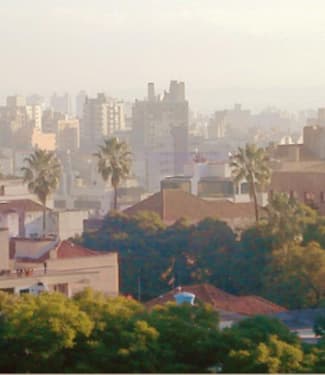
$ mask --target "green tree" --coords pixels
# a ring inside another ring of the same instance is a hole
[[[252,294],[261,295],[263,292],[265,272],[271,261],[272,257],[272,248],[274,240],[274,237],[266,230],[265,225],[260,224],[249,228],[242,232],[238,250],[233,258],[234,268],[233,276],[236,292],[242,294]]]
[[[274,242],[274,247],[284,246],[284,245],[293,241],[300,242],[302,241],[304,232],[307,225],[310,224],[315,223],[317,215],[316,211],[307,206],[298,203],[295,199],[290,197],[285,193],[275,193],[270,199],[266,209],[267,215],[267,224],[265,229],[269,234],[273,236]]]
[[[159,349],[157,354],[159,363],[158,372],[163,373],[188,373],[207,372],[207,369],[215,365],[217,360],[216,350],[218,346],[220,335],[218,328],[219,319],[218,314],[211,306],[205,305],[193,305],[187,304],[177,305],[174,303],[169,303],[163,306],[156,306],[148,317],[149,324],[156,329],[159,334],[157,344]]]
[[[305,245],[310,242],[317,242],[322,246],[320,247],[325,248],[325,217],[323,216],[317,216],[315,220],[307,223],[306,227],[305,228],[303,236],[303,244]]]
[[[291,244],[273,252],[273,258],[268,271],[266,287],[271,298],[277,302],[291,308],[299,308],[307,306],[318,306],[321,300],[325,295],[325,252],[317,242],[309,242],[306,247],[295,244]]]
[[[271,335],[266,342],[259,343],[256,347],[249,350],[230,350],[229,357],[232,363],[235,372],[250,373],[295,373],[300,371],[303,367],[304,354],[301,348],[287,343],[281,340],[275,335]]]
[[[120,141],[115,137],[104,140],[104,145],[99,146],[98,152],[94,154],[98,160],[98,171],[106,183],[110,177],[110,181],[114,191],[114,210],[117,210],[118,187],[123,179],[127,178],[130,174],[132,158],[131,157],[131,153],[127,145],[124,141]]]
[[[263,148],[259,148],[254,144],[246,144],[245,148],[239,147],[237,152],[230,157],[230,165],[232,169],[232,175],[235,183],[239,183],[245,179],[248,183],[250,195],[252,196],[254,202],[256,222],[259,223],[259,212],[257,198],[257,191],[263,189],[270,179],[270,170],[268,164],[268,156]]]
[[[205,218],[192,229],[189,241],[189,248],[188,252],[190,256],[195,262],[192,270],[193,280],[201,282],[210,282],[220,288],[230,291],[234,291],[233,276],[235,271],[233,268],[235,255],[237,248],[237,244],[235,235],[231,228],[224,222],[220,220],[212,218]]]
[[[43,206],[43,236],[46,232],[46,205],[47,199],[51,193],[52,193],[58,188],[61,172],[61,166],[54,152],[42,150],[35,150],[35,152],[28,157],[24,159],[26,166],[22,167],[23,177],[24,182],[28,184],[29,191],[37,196]]]
[[[281,352],[295,353],[299,355],[299,363],[302,362],[299,338],[277,319],[264,316],[255,316],[257,317],[248,318],[241,321],[229,328],[224,329],[220,340],[218,352],[219,364],[222,371],[227,373],[232,372],[236,373],[241,372],[271,372],[276,367],[282,370],[285,366],[289,367],[289,363],[294,362],[292,365],[292,370],[295,365],[294,358],[282,358]]]
[[[132,373],[157,372],[158,370],[156,359],[157,348],[156,343],[159,334],[156,329],[149,324],[146,318],[147,315],[143,306],[134,300],[122,297],[110,298],[99,292],[95,292],[88,288],[73,298],[81,310],[88,314],[95,325],[90,338],[74,348],[72,359],[75,368],[71,368],[74,372],[123,373]]]
[[[1,333],[0,372],[61,372],[66,364],[64,352],[74,347],[81,336],[86,337],[90,335],[93,328],[93,324],[86,314],[80,310],[76,304],[61,294],[52,293],[35,296],[27,295],[16,300],[14,304],[6,304],[2,306],[0,327]]]

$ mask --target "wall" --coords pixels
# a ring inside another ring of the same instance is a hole
[[[49,273],[52,270],[66,271],[70,270],[77,271],[98,271],[97,275],[90,275],[86,277],[90,282],[90,284],[76,283],[72,283],[70,286],[71,293],[74,294],[88,286],[96,290],[101,291],[111,296],[117,296],[119,293],[119,281],[118,258],[117,253],[106,253],[105,255],[101,255],[88,257],[71,258],[63,259],[51,259],[47,261],[47,268]]]
[[[18,238],[13,240],[15,243],[16,257],[22,257],[37,258],[44,254],[45,253],[55,245],[56,243],[57,242],[52,239],[35,239],[31,240],[31,239],[22,238],[20,239]]]
[[[57,222],[57,232],[60,239],[63,240],[73,237],[76,235],[81,235],[83,231],[83,221],[89,217],[88,211],[63,211],[61,212],[56,212]]]
[[[35,236],[33,237],[38,237],[43,235],[43,212],[41,211],[34,211],[32,212],[26,212],[25,215],[25,236],[28,237]],[[46,232],[47,234],[51,233],[55,233],[56,235],[56,231],[53,231],[54,225],[54,219],[52,214],[49,210],[46,216]]]
[[[10,237],[17,236],[19,235],[19,214],[14,212],[9,212],[11,213],[6,213],[0,214],[0,227],[8,228],[8,232]]]
[[[306,194],[307,194],[322,215],[325,215],[325,173],[307,172],[273,172],[271,180],[271,184],[269,190],[271,192],[285,192],[292,195],[302,203],[308,203],[306,200]]]
[[[9,234],[7,229],[5,228],[0,228],[0,270],[7,270],[10,268],[9,265]]]

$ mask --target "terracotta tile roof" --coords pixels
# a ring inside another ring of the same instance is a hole
[[[56,250],[57,250],[57,257],[58,259],[62,259],[80,257],[87,257],[92,256],[103,255],[103,252],[94,251],[78,245],[73,243],[69,241],[62,241],[58,246]]]
[[[35,201],[28,199],[8,200],[4,200],[2,201],[0,196],[0,212],[4,213],[5,212],[23,211],[26,212],[34,212],[43,211],[43,206]]]
[[[209,284],[200,284],[189,286],[181,287],[181,291],[193,293],[199,301],[212,305],[217,310],[224,312],[230,312],[243,315],[247,315],[270,314],[288,311],[286,309],[267,300],[256,296],[244,296],[238,297],[225,292]],[[175,301],[174,295],[180,291],[180,289],[176,288],[171,291],[146,303],[146,306],[150,309],[156,305],[161,305],[171,301]]]
[[[208,217],[217,217],[221,219],[254,218],[254,207],[253,203],[234,203],[227,200],[222,200],[208,201],[181,190],[175,189],[163,189],[163,190],[138,203],[131,207],[130,207],[123,211],[128,215],[133,215],[141,211],[155,211],[165,222],[173,222],[182,217],[184,217],[191,221],[196,222]]]
[[[94,251],[89,249],[78,245],[73,243],[65,240],[58,243],[57,245],[53,244],[53,248],[48,251],[44,254],[38,258],[22,257],[15,259],[21,262],[41,263],[49,259],[50,259],[50,252],[54,250],[56,251],[56,259],[64,259],[84,257],[96,256],[108,254],[109,253]],[[10,243],[10,253],[11,255],[15,253],[14,244],[12,240]]]

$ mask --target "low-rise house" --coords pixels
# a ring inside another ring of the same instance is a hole
[[[288,311],[285,308],[273,303],[270,301],[258,296],[236,296],[225,292],[209,284],[198,284],[196,285],[178,287],[158,297],[147,302],[146,307],[150,309],[157,305],[163,305],[169,302],[175,302],[175,297],[181,292],[190,293],[194,295],[196,300],[212,305],[220,314],[220,327],[223,328],[249,316],[260,315],[266,315],[280,313]]]
[[[0,201],[0,226],[8,228],[10,236],[36,237],[42,235],[43,206],[40,204],[30,199],[17,199],[19,200]],[[47,219],[50,220],[50,210],[47,208]]]
[[[82,290],[86,287],[90,287],[96,290],[101,291],[110,296],[117,296],[119,292],[118,261],[118,257],[117,253],[111,252],[107,253],[93,251],[68,241],[59,241],[48,238],[37,239],[13,238],[10,241],[10,248],[8,244],[8,232],[5,228],[0,231],[0,258],[1,262],[0,279],[0,290],[18,294],[23,293],[35,293],[38,289],[50,291],[58,291],[70,296]]]
[[[217,218],[224,221],[234,229],[242,229],[254,223],[255,219],[254,206],[251,202],[236,203],[226,200],[205,200],[182,190],[176,189],[164,189],[159,192],[123,211],[126,214],[131,216],[141,211],[151,211],[156,212],[167,225],[172,224],[180,218],[186,218],[192,223],[196,223],[208,217]]]
[[[283,192],[296,199],[300,202],[311,206],[318,209],[319,213],[323,215],[325,214],[325,161],[310,161],[308,162],[289,162],[283,163],[280,170],[274,170],[272,174],[269,190],[270,195],[276,192]]]
[[[43,235],[43,206],[34,200],[28,199],[17,199],[19,200],[0,201],[0,226],[8,228],[11,237],[32,237],[36,238]],[[88,218],[88,212],[76,210],[56,211],[47,208],[46,213],[46,234],[51,234],[55,235],[62,240],[73,237],[82,233],[83,229],[83,221]]]
[[[308,308],[310,309],[291,310],[277,313],[271,315],[282,321],[287,327],[298,335],[304,342],[313,344],[317,342],[319,338],[315,335],[314,330],[314,325],[317,318],[321,316],[324,317],[325,315],[325,308]]]

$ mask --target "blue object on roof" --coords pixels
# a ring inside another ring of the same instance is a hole
[[[174,296],[175,299],[177,304],[179,304],[188,303],[192,305],[194,304],[195,294],[187,292],[180,292]]]

